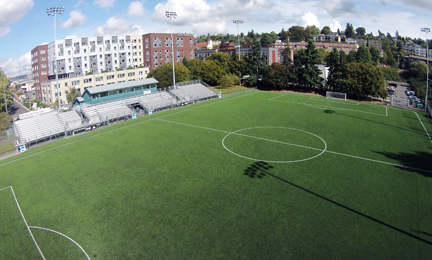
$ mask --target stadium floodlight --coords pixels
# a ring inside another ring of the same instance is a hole
[[[428,102],[428,95],[429,77],[429,63],[428,46],[428,40],[427,35],[430,31],[430,28],[421,28],[421,31],[426,33],[426,44],[427,48],[426,51],[427,69],[427,76],[426,89],[425,106],[425,112],[427,112]]]
[[[174,41],[172,29],[172,18],[176,18],[177,16],[176,12],[166,11],[165,15],[170,19],[171,34],[172,46],[172,61],[173,79],[173,88],[175,88],[175,75],[174,58]]]
[[[56,46],[56,15],[62,15],[64,12],[65,8],[63,7],[49,7],[51,8],[47,8],[46,12],[48,16],[53,16],[54,18],[54,64],[53,68],[55,72],[56,84],[57,91],[58,111],[61,112],[61,101],[59,91],[58,75],[56,63],[57,63],[56,56],[56,51],[57,53]]]
[[[239,29],[239,25],[243,23],[243,20],[233,20],[233,23],[237,24],[238,34],[238,43],[239,53],[238,51],[239,59],[239,76],[240,80],[239,84],[241,87],[241,69],[240,52],[240,38]]]
[[[346,102],[346,93],[336,92],[326,91],[326,98],[339,99],[345,100]]]

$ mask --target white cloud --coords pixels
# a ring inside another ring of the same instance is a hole
[[[8,58],[0,60],[0,67],[5,73],[7,77],[13,77],[26,74],[30,74],[31,72],[31,52],[27,52],[16,60],[12,59],[13,58]]]
[[[102,8],[107,9],[111,8],[115,5],[113,4],[118,0],[94,0],[94,2],[93,3],[98,6]]]
[[[128,12],[127,15],[133,17],[139,17],[137,18],[144,16],[145,12],[145,9],[142,2],[138,1],[133,1],[135,2],[131,2],[128,8]]]
[[[353,0],[327,0],[316,5],[321,8],[322,8],[327,11],[328,14],[334,18],[338,17],[347,16],[358,15],[357,7]]]
[[[77,8],[82,5],[87,6],[88,5],[84,0],[80,0],[73,6],[76,8]]]
[[[298,25],[303,26],[303,27],[315,25],[316,27],[320,27],[320,23],[318,20],[317,16],[311,12],[306,12],[306,13],[302,15],[298,21]]]
[[[80,26],[83,23],[87,20],[86,16],[80,12],[75,10],[74,10],[70,12],[69,16],[70,16],[68,20],[61,24],[61,28],[71,28]]]
[[[108,19],[106,23],[102,26],[97,27],[95,34],[96,35],[120,35],[131,34],[136,35],[145,33],[143,28],[142,27],[138,25],[134,25],[125,21],[123,18],[117,15],[112,17]]]
[[[6,25],[7,24],[11,24],[16,22],[20,20],[30,11],[33,6],[34,5],[33,0],[17,0],[13,1],[7,0],[0,0],[0,27],[2,27]]]
[[[335,19],[333,19],[332,22],[331,22],[329,27],[330,27],[332,32],[337,32],[338,28],[340,30],[342,30],[342,28],[339,22]]]
[[[232,24],[232,19],[246,19],[250,22],[269,22],[262,13],[271,8],[273,5],[266,0],[220,0],[216,2],[212,2],[203,0],[168,0],[164,3],[160,3],[155,6],[153,15],[151,18],[153,21],[164,22],[168,25],[169,21],[165,14],[166,11],[175,11],[177,14],[177,18],[173,20],[173,30],[188,32],[192,26],[192,32],[196,34],[219,33],[227,33],[227,24]]]
[[[10,33],[11,29],[10,27],[6,26],[2,27],[0,29],[0,38],[5,36]]]

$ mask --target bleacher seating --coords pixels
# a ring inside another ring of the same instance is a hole
[[[177,97],[180,102],[186,102],[192,100],[198,100],[205,99],[213,97],[215,97],[217,94],[202,84],[198,83],[199,84],[194,84],[179,86],[172,90],[170,90],[171,93]]]
[[[58,115],[57,112],[51,112],[49,113],[43,114],[36,116],[16,121],[15,124],[19,137],[19,143],[31,142],[35,141],[59,134],[65,132],[65,124]]]
[[[175,99],[175,98],[168,93],[166,92],[158,92],[153,94],[140,96],[139,104],[147,111],[152,110],[158,110],[170,107],[170,106],[178,104],[177,103]]]
[[[84,127],[83,126],[82,118],[74,111],[66,111],[68,112],[59,113],[58,115],[60,118],[65,124],[66,128],[66,130],[71,131],[77,129]]]
[[[108,120],[113,120],[131,115],[134,112],[130,108],[126,106],[124,99],[119,101],[109,102],[96,105],[92,106],[88,106],[81,109],[83,115],[88,119],[90,124],[96,124]]]

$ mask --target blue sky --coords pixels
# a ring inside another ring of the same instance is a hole
[[[176,11],[178,16],[173,22],[173,32],[200,34],[237,33],[237,28],[232,19],[241,19],[245,21],[240,27],[240,31],[245,33],[252,30],[256,32],[280,32],[282,28],[287,29],[294,25],[315,25],[321,28],[328,25],[335,31],[340,27],[343,31],[348,21],[356,28],[362,26],[376,35],[378,30],[394,35],[397,29],[400,35],[415,38],[426,36],[420,32],[420,27],[432,27],[432,0],[365,0],[361,1],[357,0],[172,0],[162,1],[140,0],[136,1],[104,0],[79,0],[57,1],[22,0],[0,0],[0,68],[4,70],[9,77],[30,73],[30,51],[39,44],[53,42],[53,17],[46,16],[46,8],[61,5],[65,7],[65,13],[57,18],[57,39],[67,36],[78,36],[141,34],[155,32],[170,32],[169,21],[165,16],[165,11]]]

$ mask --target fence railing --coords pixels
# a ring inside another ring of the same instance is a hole
[[[11,139],[15,137],[14,129],[12,128],[8,128],[10,129],[5,130],[0,133],[0,142],[3,141]]]

